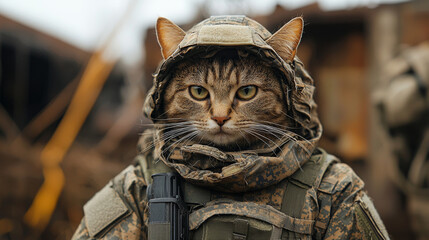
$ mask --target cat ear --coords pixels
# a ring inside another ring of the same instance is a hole
[[[159,45],[160,45],[163,58],[166,59],[174,52],[180,43],[183,39],[186,33],[179,27],[175,24],[169,20],[165,18],[159,17],[157,21],[156,28],[157,37]]]
[[[300,42],[303,30],[303,20],[300,16],[290,20],[290,21],[282,27],[267,40],[267,42],[285,61],[293,61],[298,46]]]

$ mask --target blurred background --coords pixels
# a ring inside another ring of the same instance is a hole
[[[290,0],[286,1],[228,0],[181,0],[175,1],[121,0],[82,0],[66,1],[44,0],[0,0],[0,239],[70,239],[83,215],[82,206],[114,176],[131,163],[137,153],[136,144],[148,121],[141,111],[146,92],[152,84],[152,75],[161,59],[154,28],[157,17],[162,16],[168,18],[186,30],[196,23],[212,15],[244,14],[256,20],[273,32],[295,16],[303,16],[305,21],[304,34],[297,53],[316,82],[317,89],[316,96],[324,132],[321,146],[350,165],[365,182],[368,191],[393,239],[416,239],[418,235],[412,227],[414,220],[406,210],[407,195],[394,184],[395,175],[391,167],[394,157],[388,134],[375,106],[374,94],[383,87],[384,66],[407,46],[414,46],[429,39],[429,0],[406,1],[362,0]],[[428,200],[421,205],[429,210]]]

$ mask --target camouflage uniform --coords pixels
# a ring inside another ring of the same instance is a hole
[[[280,70],[283,75],[282,85],[287,99],[289,112],[293,115],[298,128],[302,129],[303,136],[293,135],[294,140],[280,139],[276,144],[277,154],[269,154],[276,149],[260,147],[251,151],[225,152],[210,146],[196,144],[171,147],[161,141],[162,130],[147,130],[140,141],[142,153],[136,158],[136,163],[123,171],[84,206],[85,216],[72,239],[146,239],[148,228],[148,203],[145,189],[151,182],[150,176],[154,173],[175,171],[186,181],[183,185],[184,199],[190,209],[189,221],[190,239],[389,239],[386,231],[372,203],[363,190],[364,184],[349,167],[317,147],[322,131],[316,112],[316,105],[313,99],[313,81],[304,69],[302,64],[297,57],[291,62],[285,62],[266,41],[271,35],[266,29],[251,19],[241,16],[222,16],[209,18],[189,30],[176,51],[163,62],[155,75],[154,84],[147,97],[144,108],[145,114],[155,122],[160,113],[161,97],[169,78],[170,67],[182,59],[198,55],[211,56],[221,49],[234,47],[241,54],[254,54]],[[217,32],[224,32],[222,36],[212,34]]]

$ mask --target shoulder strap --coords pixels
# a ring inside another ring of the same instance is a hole
[[[315,154],[311,157],[309,161],[303,165],[301,169],[291,176],[287,185],[286,190],[283,196],[281,211],[285,213],[294,217],[300,217],[304,204],[305,196],[309,188],[313,188],[318,189],[323,175],[326,170],[332,161],[326,157],[329,155],[322,149],[317,149]]]
[[[290,177],[291,181],[297,181],[304,185],[306,189],[307,188],[312,188],[315,183],[323,164],[326,159],[326,154],[327,153],[320,149],[317,149],[313,155],[311,157],[301,168]]]
[[[317,149],[309,161],[298,171],[290,177],[283,198],[281,209],[282,212],[293,217],[298,218],[300,217],[305,203],[305,197],[309,189],[313,188],[320,192],[319,187],[326,171],[331,164],[339,161],[333,156],[328,154],[322,149]],[[330,210],[331,202],[331,198],[330,194],[325,195],[319,194],[320,207],[323,211]],[[324,222],[330,219],[323,218],[319,213],[314,226],[325,229],[328,224]]]
[[[318,194],[319,207],[319,211],[318,215],[316,219],[315,227],[319,230],[315,233],[320,235],[319,238],[323,236],[328,226],[330,218],[331,213],[332,201],[332,196],[334,189],[337,183],[335,182],[322,181],[325,174],[329,167],[334,164],[340,162],[335,156],[326,153],[326,159],[323,166],[322,165],[321,173],[318,177],[316,181],[315,186],[317,186]]]

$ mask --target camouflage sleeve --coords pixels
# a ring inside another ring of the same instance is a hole
[[[106,240],[117,239],[142,240],[147,238],[147,214],[148,212],[146,198],[146,185],[141,168],[138,164],[137,166],[130,166],[119,174],[91,199],[84,207],[84,213],[85,215],[71,240],[102,239]]]
[[[363,190],[364,184],[362,180],[357,176],[348,165],[339,163],[332,166],[327,172],[323,181],[336,182],[332,195],[332,202],[331,217],[325,233],[324,239],[389,239],[387,232],[371,201]]]

